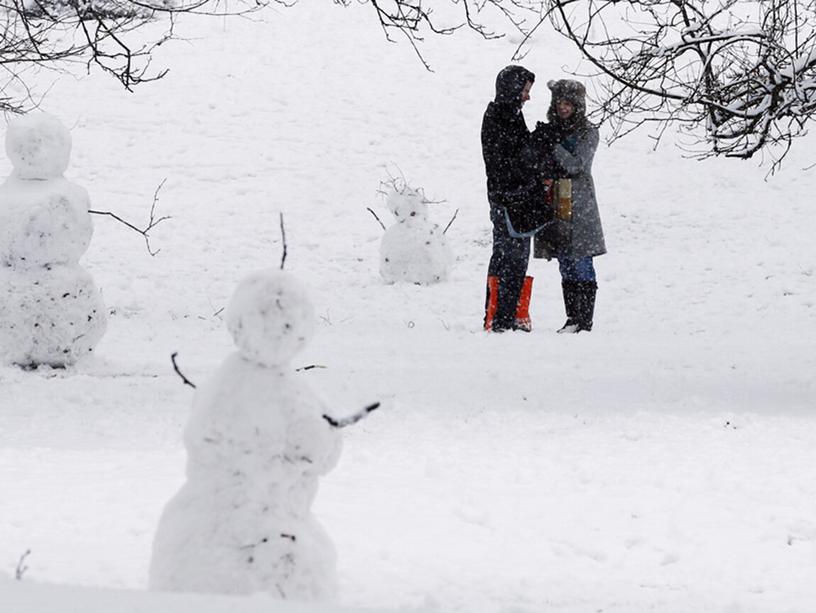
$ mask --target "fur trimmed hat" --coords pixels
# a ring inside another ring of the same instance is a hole
[[[556,104],[558,100],[565,100],[571,103],[575,108],[575,115],[582,118],[586,116],[586,91],[585,87],[581,82],[573,80],[564,79],[560,80],[551,80],[546,84],[552,93],[552,99],[548,115],[552,121],[552,115],[557,116],[555,109]]]

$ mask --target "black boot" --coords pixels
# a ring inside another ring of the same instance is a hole
[[[597,289],[597,283],[593,281],[584,281],[575,283],[578,287],[577,291],[579,296],[578,303],[578,310],[576,314],[576,318],[578,326],[576,332],[583,331],[592,331],[596,295]]]
[[[562,290],[567,320],[565,324],[556,332],[560,333],[575,333],[579,331],[578,321],[580,306],[580,299],[578,282],[562,280]]]

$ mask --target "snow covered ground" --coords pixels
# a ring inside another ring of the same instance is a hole
[[[152,259],[138,236],[106,218],[96,217],[93,243],[81,262],[101,287],[111,315],[96,357],[66,372],[0,367],[0,574],[12,577],[21,554],[30,549],[23,582],[0,580],[0,600],[19,612],[61,611],[60,603],[75,599],[93,609],[178,611],[228,610],[230,600],[144,594],[151,541],[161,509],[183,480],[182,432],[193,392],[172,372],[169,356],[174,350],[187,377],[203,382],[233,349],[220,313],[244,274],[281,263],[279,212],[286,216],[287,268],[310,288],[319,318],[316,337],[294,365],[324,365],[301,373],[341,416],[379,399],[384,407],[346,433],[343,457],[323,482],[314,509],[338,547],[341,606],[385,610],[530,612],[810,612],[816,608],[816,349],[816,216],[813,212],[813,139],[800,141],[781,172],[769,180],[755,162],[688,160],[669,142],[654,152],[645,133],[604,148],[596,156],[596,184],[610,253],[596,261],[600,285],[594,332],[565,338],[553,332],[564,320],[556,265],[534,260],[533,333],[488,336],[481,332],[485,272],[491,244],[478,131],[496,72],[509,61],[513,40],[483,42],[468,34],[428,40],[424,48],[436,72],[426,72],[406,44],[388,45],[367,8],[301,4],[292,9],[267,12],[264,21],[183,21],[187,41],[164,47],[158,59],[172,67],[166,79],[128,95],[103,76],[55,81],[42,107],[70,126],[75,146],[66,177],[89,190],[93,207],[143,221],[160,182],[158,213],[173,216],[154,231]],[[447,283],[429,287],[383,284],[377,271],[381,229],[365,207],[390,218],[376,190],[388,174],[402,173],[435,201],[430,216],[443,225],[460,209],[447,236],[458,258]],[[563,77],[576,56],[563,42],[544,36],[523,63],[539,76],[524,114],[530,124],[546,115],[546,79]],[[269,609],[266,599],[247,599],[245,610]],[[65,584],[94,589],[38,587],[39,583]],[[0,177],[11,170],[4,157]]]

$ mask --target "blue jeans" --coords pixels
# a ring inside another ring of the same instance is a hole
[[[593,258],[588,256],[582,258],[574,259],[562,257],[558,257],[559,269],[563,281],[596,282],[596,275],[593,262]]]

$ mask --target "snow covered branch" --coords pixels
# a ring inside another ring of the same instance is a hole
[[[163,221],[170,219],[170,216],[166,216],[156,217],[155,211],[158,200],[158,194],[167,179],[163,179],[156,189],[150,211],[148,222],[145,228],[140,228],[113,213],[109,211],[88,210],[89,213],[104,216],[108,216],[123,224],[129,228],[141,234],[144,238],[147,250],[151,256],[155,256],[159,253],[160,249],[155,251],[151,250],[149,232]]]
[[[89,72],[94,66],[114,77],[128,90],[140,84],[162,78],[168,70],[162,68],[155,69],[151,66],[152,54],[160,46],[175,38],[176,17],[182,13],[219,16],[247,14],[277,0],[240,0],[229,8],[223,0],[0,0],[0,26],[4,35],[0,47],[0,92],[7,92],[10,85],[22,86],[22,96],[0,96],[0,110],[20,113],[38,104],[27,85],[41,69],[69,73],[75,65],[84,65]],[[145,26],[160,19],[166,20],[166,27],[162,33],[153,36],[144,34]]]
[[[420,0],[335,0],[335,3],[347,7],[353,4],[366,4],[373,10],[387,40],[395,43],[394,34],[407,40],[420,60],[427,69],[431,69],[420,48],[426,34],[439,35],[451,35],[459,30],[467,29],[486,39],[502,38],[505,34],[494,30],[486,25],[487,15],[494,14],[503,18],[513,32],[519,32],[526,35],[540,22],[545,0],[453,0],[434,2],[424,2]]]
[[[555,29],[574,42],[592,68],[588,75],[596,85],[597,119],[610,121],[614,140],[646,124],[656,125],[658,141],[669,125],[679,126],[690,139],[689,149],[699,157],[720,156],[748,159],[761,152],[772,156],[775,168],[788,152],[795,138],[804,134],[816,114],[816,0],[771,0],[760,2],[741,0],[623,0],[548,0],[548,15]]]
[[[333,428],[343,428],[356,423],[366,417],[370,413],[380,407],[380,402],[376,402],[363,408],[359,411],[351,415],[344,418],[336,419],[328,415],[323,415],[323,417]]]

